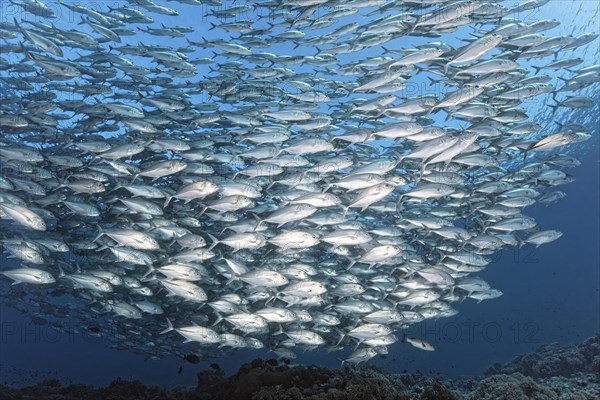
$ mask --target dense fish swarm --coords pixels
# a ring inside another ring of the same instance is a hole
[[[543,6],[548,0],[530,0],[510,9],[495,1],[271,0],[225,6],[218,0],[180,0],[177,8],[207,20],[221,38],[215,39],[201,29],[177,25],[179,11],[144,0],[129,0],[114,8],[92,9],[68,2],[48,6],[37,0],[11,0],[15,19],[0,23],[2,73],[0,210],[3,250],[23,265],[2,266],[3,283],[24,283],[12,289],[6,303],[25,308],[41,324],[50,316],[71,316],[77,327],[52,322],[53,327],[104,336],[116,346],[158,357],[181,352],[180,338],[196,343],[198,352],[208,356],[230,348],[269,348],[282,357],[293,358],[300,349],[354,347],[346,362],[359,363],[386,352],[386,346],[399,340],[398,331],[426,319],[452,316],[457,312],[450,304],[468,298],[483,301],[503,294],[475,275],[490,263],[490,256],[501,249],[526,244],[538,246],[559,238],[560,231],[537,229],[536,221],[521,212],[528,205],[558,201],[565,193],[553,189],[574,179],[561,170],[579,164],[575,158],[550,151],[589,138],[585,127],[564,121],[556,128],[536,124],[519,105],[535,96],[555,98],[548,108],[590,108],[590,97],[571,94],[600,81],[600,65],[584,67],[570,52],[596,39],[598,35],[556,36],[546,33],[558,25],[557,20],[519,21],[520,13]],[[408,83],[423,85],[427,77],[439,94],[407,95]],[[565,71],[555,88],[551,77],[523,67],[531,59],[540,59],[536,71]],[[434,39],[452,34],[471,38],[451,45]],[[426,351],[433,345],[405,335],[402,340]],[[70,27],[59,16],[69,14],[81,23]],[[173,24],[153,24],[156,13]]]

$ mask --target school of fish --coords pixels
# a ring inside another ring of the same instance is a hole
[[[564,170],[580,163],[560,150],[590,138],[587,127],[564,120],[544,126],[527,115],[530,99],[550,111],[593,107],[592,98],[579,92],[600,82],[600,65],[587,66],[569,54],[599,38],[597,34],[553,36],[558,20],[520,21],[519,14],[544,6],[549,0],[529,0],[510,8],[501,1],[264,0],[226,4],[220,0],[177,0],[175,9],[149,0],[123,0],[115,7],[87,7],[85,3],[8,0],[0,27],[0,132],[0,239],[5,258],[0,272],[4,302],[55,328],[100,336],[116,347],[157,357],[194,351],[207,358],[229,350],[269,348],[281,357],[292,358],[305,349],[352,350],[343,362],[356,364],[386,353],[389,345],[400,340],[427,351],[435,346],[401,333],[412,324],[457,314],[456,303],[466,298],[481,301],[503,295],[477,276],[501,249],[553,242],[562,232],[542,228],[523,211],[531,205],[553,203],[566,195],[556,188],[575,179]],[[201,27],[178,26],[179,9],[196,15]],[[436,94],[406,94],[412,82],[434,86]],[[445,37],[466,38],[458,45],[441,42]],[[65,15],[72,16],[73,27],[61,23]],[[534,59],[534,69],[523,66]]]

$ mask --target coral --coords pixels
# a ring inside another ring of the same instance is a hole
[[[548,388],[557,392],[560,400],[597,400],[600,396],[600,383],[593,375],[589,374],[587,375],[580,375],[576,378],[572,379],[567,379],[563,377],[554,377],[540,380],[541,383]]]
[[[538,400],[557,400],[559,394],[538,384],[531,378],[518,373],[508,375],[496,375],[488,377],[481,381],[478,388],[469,396],[469,400],[529,400],[533,399]]]
[[[525,375],[535,378],[544,378],[556,376],[570,377],[578,373],[583,373],[594,374],[600,379],[600,334],[578,345],[561,347],[556,344],[542,346],[534,353],[529,354],[517,357],[505,365],[496,364],[486,372],[486,375],[499,374],[510,374],[514,372],[520,372]]]
[[[373,399],[406,400],[411,398],[404,395],[399,391],[400,387],[391,380],[393,376],[379,369],[370,367],[338,370],[332,370],[316,366],[273,366],[261,360],[256,360],[242,366],[237,374],[227,379],[226,384],[220,383],[208,386],[204,385],[200,388],[204,393],[208,393],[215,398],[227,398],[255,400],[287,399],[291,400],[300,399],[315,399],[347,400]]]
[[[148,387],[138,381],[131,381],[115,380],[107,388],[97,389],[87,385],[70,385],[63,387],[59,381],[54,379],[40,382],[36,385],[20,389],[8,388],[4,386],[0,387],[0,399],[5,400],[40,400],[44,399],[69,400],[83,399],[90,400],[110,399],[115,400],[144,399],[156,399],[161,398],[168,399],[167,392],[163,389],[156,387]]]
[[[543,346],[534,353],[518,357],[505,365],[496,364],[487,371],[485,378],[475,377],[452,380],[428,377],[418,371],[412,373],[392,374],[380,368],[371,366],[349,367],[342,369],[329,369],[318,366],[310,366],[279,364],[274,360],[255,360],[241,366],[237,373],[226,378],[224,372],[217,364],[212,364],[210,369],[198,373],[198,383],[196,388],[177,388],[169,389],[147,386],[138,381],[115,380],[105,388],[96,388],[85,385],[62,385],[58,379],[47,379],[35,385],[19,389],[0,385],[0,400],[105,400],[212,400],[223,399],[246,400],[459,400],[593,400],[600,398],[600,336],[595,336],[578,345],[561,347],[554,345]]]
[[[431,385],[427,386],[419,398],[421,400],[461,400],[458,396],[447,388],[439,381],[434,381]]]

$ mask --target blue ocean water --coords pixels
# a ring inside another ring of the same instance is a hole
[[[401,343],[394,344],[385,358],[377,357],[368,362],[395,372],[418,370],[442,374],[449,377],[479,373],[495,362],[502,362],[549,342],[570,343],[579,341],[600,331],[600,163],[600,123],[598,108],[599,97],[596,89],[587,94],[597,97],[595,108],[573,112],[561,111],[555,116],[550,115],[536,99],[526,104],[529,110],[541,110],[534,118],[543,125],[551,124],[554,119],[587,125],[593,138],[569,149],[569,154],[581,160],[581,166],[567,170],[577,179],[572,183],[559,188],[568,195],[556,204],[527,207],[527,214],[535,218],[543,229],[555,229],[564,233],[560,239],[537,249],[529,245],[519,249],[502,251],[479,276],[503,292],[503,297],[478,304],[470,298],[455,306],[459,315],[413,326],[407,331],[436,345],[435,352],[423,352]],[[195,372],[216,361],[229,373],[234,372],[242,363],[257,357],[273,357],[265,352],[236,351],[205,363],[185,367],[182,374],[176,374],[182,360],[171,356],[156,362],[143,355],[111,349],[103,339],[74,334],[57,333],[49,326],[34,325],[28,317],[0,303],[0,381],[7,379],[7,371],[46,371],[76,382],[104,385],[117,377],[138,379],[148,383],[166,385],[195,383]],[[547,5],[520,17],[526,22],[555,17],[562,25],[551,32],[555,35],[600,31],[599,7],[594,1],[550,1]],[[156,22],[151,26],[170,25],[190,25],[197,31],[187,36],[192,40],[215,39],[223,32],[217,29],[209,30],[211,18],[202,17],[207,8],[164,1],[165,6],[176,8],[181,14],[177,19],[153,13]],[[302,353],[293,362],[304,364],[313,363],[334,368],[347,352],[329,353],[317,351]],[[598,64],[598,42],[594,43],[569,55],[584,57],[585,65]],[[427,81],[423,77],[415,87],[407,87],[406,97],[436,92],[437,88],[425,87]],[[390,48],[416,46],[425,39],[399,39],[385,45]],[[278,44],[268,50],[275,54],[302,54],[302,48],[294,50],[287,44]],[[14,11],[8,3],[2,2],[2,20],[12,20]],[[463,30],[442,39],[450,45],[456,45],[458,37],[467,37],[467,32]],[[152,44],[174,45],[172,39],[152,37]],[[94,7],[119,6],[120,2],[93,2]],[[53,22],[60,26],[72,26],[76,21],[59,19]],[[361,57],[376,55],[381,49],[375,48],[361,53]],[[339,57],[344,63],[356,60],[356,54]],[[362,22],[359,15],[346,18],[344,22]],[[199,74],[210,74],[209,66],[199,66]],[[127,37],[124,42],[135,44],[139,38]],[[224,2],[228,7],[238,3]],[[539,61],[535,60],[529,64],[538,65]],[[184,39],[176,39],[181,46]],[[197,100],[208,102],[207,97]],[[150,36],[140,36],[149,41]]]

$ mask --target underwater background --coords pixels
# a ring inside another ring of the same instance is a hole
[[[582,164],[567,171],[576,178],[572,183],[559,187],[567,196],[554,204],[537,204],[526,209],[543,229],[555,229],[563,233],[561,239],[537,248],[531,245],[499,251],[488,266],[477,275],[504,293],[500,298],[478,303],[470,298],[453,305],[460,313],[449,318],[431,320],[411,326],[405,333],[433,343],[435,351],[426,353],[399,341],[389,347],[386,357],[377,356],[367,362],[393,373],[420,371],[449,378],[479,374],[495,363],[506,363],[519,354],[532,352],[542,345],[552,343],[564,345],[582,342],[600,332],[600,96],[597,83],[583,92],[595,99],[593,108],[579,110],[561,109],[555,114],[547,109],[539,98],[528,99],[524,104],[533,120],[545,126],[556,120],[585,125],[592,139],[568,147],[563,152],[579,160]],[[113,349],[103,337],[55,331],[50,325],[14,308],[15,301],[2,296],[0,304],[0,382],[13,386],[25,386],[52,376],[63,381],[103,386],[117,378],[136,379],[147,384],[166,386],[196,384],[197,372],[216,362],[229,375],[237,371],[240,365],[256,358],[277,358],[265,350],[244,350],[228,351],[216,358],[188,365],[175,355],[152,361],[148,355]],[[600,5],[594,1],[551,1],[542,7],[529,11],[519,17],[525,22],[556,18],[562,24],[551,31],[553,35],[578,35],[588,31],[600,32]],[[214,19],[202,17],[211,6],[156,1],[179,11],[177,18],[153,13],[154,25],[191,25],[196,31],[186,36],[192,40],[219,39],[220,29],[207,30]],[[331,353],[317,350],[299,353],[293,364],[338,368],[348,350]],[[585,66],[600,63],[599,42],[595,41],[572,52],[571,57],[583,57]],[[0,16],[1,22],[12,22],[13,18],[33,18],[13,5],[19,1],[1,1]],[[418,45],[420,38],[401,38],[384,46],[396,48]],[[444,35],[440,40],[455,46],[458,38],[468,36],[462,28],[456,32]],[[151,44],[173,46],[173,39],[139,34]],[[59,27],[74,27],[78,21],[69,20],[64,13],[51,21]],[[289,53],[289,42],[275,45],[268,51],[281,54]],[[93,1],[94,8],[117,7],[123,2]],[[135,44],[142,39],[136,36],[123,36],[123,44]],[[1,261],[3,270],[16,262],[3,254]],[[339,56],[342,62],[357,61],[354,54]],[[198,65],[198,75],[211,73],[208,66]],[[345,18],[344,22],[361,22],[360,14]],[[378,54],[379,50],[371,49],[361,52],[361,57]],[[222,1],[223,7],[245,3]],[[8,290],[10,282],[4,278],[2,290]],[[503,1],[502,5],[509,7],[520,2]],[[66,327],[78,321],[63,320]],[[533,60],[528,64],[541,65],[541,61]],[[431,93],[404,93],[411,96]]]

